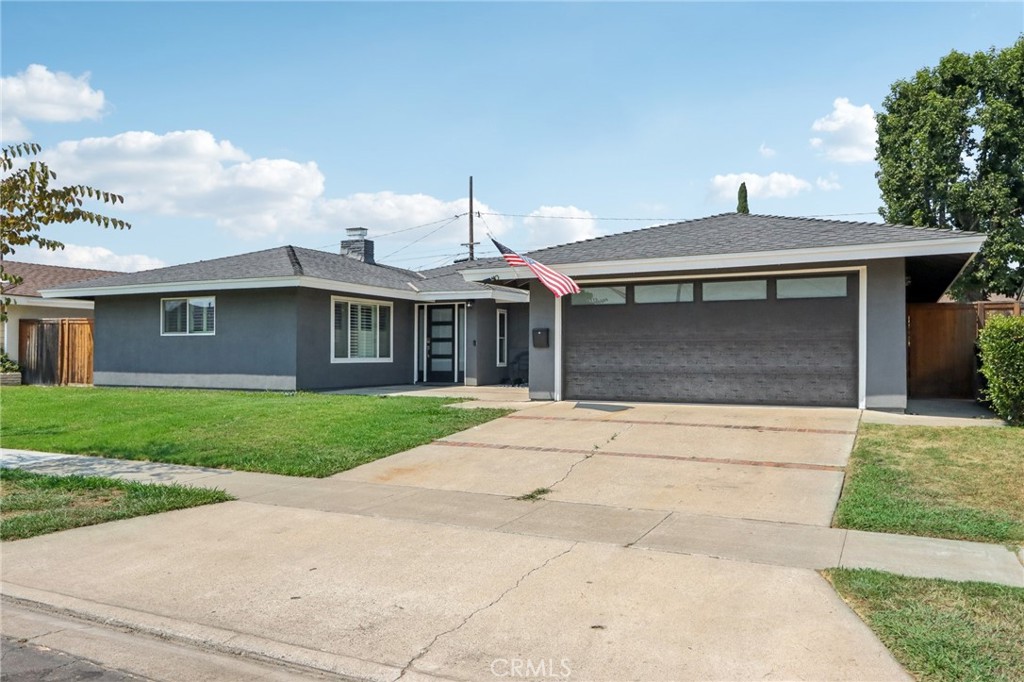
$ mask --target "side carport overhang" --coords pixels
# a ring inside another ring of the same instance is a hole
[[[906,407],[906,301],[937,300],[983,244],[985,236],[972,234],[936,240],[778,251],[570,263],[544,262],[583,284],[723,277],[857,271],[859,284],[858,301],[858,407],[901,410]],[[524,268],[490,267],[462,271],[467,281],[526,284],[531,290],[530,328],[550,328],[554,331],[550,349],[531,349],[531,398],[561,400],[563,396],[563,303],[555,298]]]

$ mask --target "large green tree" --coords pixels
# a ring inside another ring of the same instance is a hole
[[[122,196],[84,185],[61,186],[55,183],[57,175],[46,163],[35,158],[42,150],[36,143],[22,143],[3,147],[0,154],[0,263],[0,294],[18,283],[19,279],[6,272],[3,265],[4,259],[15,252],[16,247],[32,245],[51,250],[63,249],[65,244],[43,235],[44,226],[55,224],[67,224],[84,221],[107,228],[128,229],[132,226],[123,220],[103,215],[84,208],[86,200],[110,204],[124,203]],[[7,297],[0,295],[0,319],[6,320]]]
[[[966,54],[954,51],[942,58],[936,67],[920,69],[913,78],[894,82],[877,118],[879,170],[877,176],[884,205],[879,212],[887,222],[981,232],[989,235],[984,248],[954,286],[954,294],[962,298],[979,298],[991,293],[1016,295],[1024,288],[1024,36],[1006,49]]]

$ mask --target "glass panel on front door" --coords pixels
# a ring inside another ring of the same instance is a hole
[[[428,310],[427,367],[426,378],[427,382],[456,382],[455,369],[455,350],[456,346],[455,311],[454,306],[430,306]]]

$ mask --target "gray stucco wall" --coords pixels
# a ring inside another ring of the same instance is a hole
[[[216,333],[212,335],[161,336],[161,295],[142,295],[98,298],[95,305],[94,384],[99,385],[154,386],[288,390],[295,389],[296,361],[296,289],[272,289],[192,294],[196,296],[216,296]],[[191,295],[183,292],[173,297],[186,297]]]
[[[471,386],[478,385],[490,385],[498,383],[504,374],[504,368],[498,368],[496,364],[496,324],[497,306],[494,300],[477,300],[467,311],[467,333],[466,384]]]
[[[412,301],[393,300],[393,343],[391,362],[331,363],[332,292],[300,288],[297,296],[297,388],[304,390],[314,390],[402,384],[413,382],[414,310]],[[351,296],[358,299],[377,300],[366,296]],[[339,296],[350,297],[338,292]]]
[[[537,281],[530,283],[530,301],[528,339],[530,346],[529,375],[529,395],[531,399],[542,400],[550,400],[554,398],[555,386],[555,350],[556,346],[555,331],[555,309],[556,301],[552,293]],[[532,343],[532,329],[545,328],[549,329],[549,348],[533,348]]]
[[[527,372],[528,360],[515,362],[529,347],[529,305],[498,303],[492,300],[477,300],[467,312],[467,331],[466,384],[471,386],[500,384],[504,379],[513,380],[519,378],[524,382],[528,380]],[[497,312],[500,308],[507,311],[507,362],[505,366],[497,366]]]
[[[528,370],[529,362],[530,328],[529,324],[530,306],[526,303],[505,304],[508,311],[508,366],[503,374],[514,381],[518,379],[524,382],[529,382]]]
[[[868,262],[867,291],[867,353],[866,408],[905,410],[907,402],[907,342],[905,259],[899,258]]]

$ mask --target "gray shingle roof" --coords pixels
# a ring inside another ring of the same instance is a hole
[[[346,256],[292,246],[283,246],[266,250],[145,271],[100,278],[89,282],[89,287],[106,287],[242,279],[306,276],[357,284],[399,289],[410,291],[407,282],[418,278],[416,273],[386,266],[372,265]],[[72,284],[53,288],[78,288]]]
[[[303,276],[335,281],[341,284],[356,284],[398,290],[408,294],[416,290],[427,292],[454,291],[477,292],[490,288],[505,289],[466,281],[458,272],[467,265],[463,263],[417,272],[380,264],[368,264],[356,259],[333,253],[290,246],[283,246],[266,250],[133,273],[120,274],[94,279],[88,283],[88,287],[110,287],[263,278],[287,278]],[[49,288],[56,289],[79,288],[83,285],[57,285]]]
[[[633,259],[700,256],[843,246],[870,245],[904,242],[936,240],[962,237],[965,233],[947,230],[886,224],[731,213],[727,213],[688,221],[656,226],[533,251],[528,254],[546,265]]]
[[[427,292],[446,291],[471,291],[479,289],[479,283],[467,282],[460,273],[468,267],[484,265],[495,266],[505,262],[499,258],[489,258],[466,262],[462,262],[418,272],[421,279],[413,282],[417,289]],[[507,289],[507,287],[495,287],[499,289]]]
[[[52,288],[61,285],[73,283],[80,283],[87,280],[94,280],[119,273],[111,271],[48,265],[5,260],[4,265],[5,272],[21,278],[21,283],[16,286],[4,290],[4,294],[15,296],[39,297],[39,290]]]

